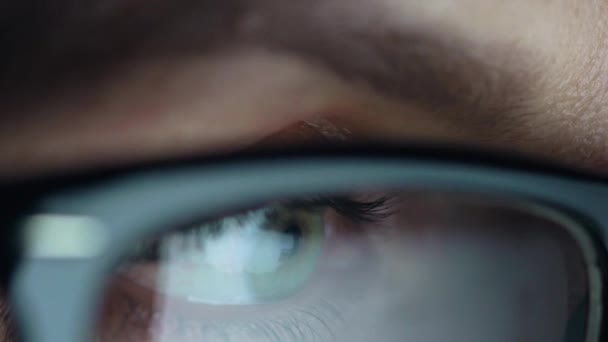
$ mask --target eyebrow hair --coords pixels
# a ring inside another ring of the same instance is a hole
[[[425,29],[415,25],[400,25],[365,19],[362,14],[366,9],[356,8],[343,0],[289,2],[273,0],[177,1],[152,0],[144,2],[132,0],[80,1],[15,0],[4,3],[0,9],[0,46],[4,47],[0,59],[0,103],[38,101],[67,89],[90,85],[113,76],[117,69],[129,64],[157,58],[176,58],[201,55],[224,46],[243,44],[257,45],[299,56],[330,70],[346,80],[372,87],[378,93],[434,109],[449,110],[485,120],[500,120],[502,111],[510,110],[526,93],[526,85],[531,78],[526,67],[513,62],[516,53],[511,46],[486,47],[484,55],[470,42],[439,29]],[[383,11],[379,0],[370,16]],[[348,10],[356,11],[351,19]]]

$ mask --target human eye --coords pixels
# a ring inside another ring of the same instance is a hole
[[[420,191],[386,192],[377,191],[277,201],[173,227],[162,234],[134,244],[121,264],[114,270],[105,290],[97,326],[97,337],[102,341],[286,341],[313,341],[362,342],[366,341],[477,342],[501,341],[552,342],[571,334],[573,323],[586,317],[590,290],[585,259],[577,242],[565,224],[519,203],[479,195]]]
[[[379,224],[391,215],[391,196],[364,196],[356,199],[351,196],[319,197],[273,203],[199,223],[181,226],[168,233],[141,242],[133,246],[128,256],[112,277],[104,303],[100,335],[111,340],[129,339],[134,333],[144,340],[214,340],[212,336],[222,336],[229,341],[265,341],[274,339],[285,341],[329,340],[342,319],[339,307],[345,298],[336,301],[336,293],[349,290],[336,280],[343,277],[356,279],[355,271],[366,263],[365,249],[363,241],[344,243],[346,236]]]

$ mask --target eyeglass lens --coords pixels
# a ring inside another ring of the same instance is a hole
[[[349,341],[476,342],[508,341],[527,342],[561,342],[587,319],[589,294],[587,269],[581,248],[565,224],[515,203],[486,196],[405,191],[397,192],[366,191],[351,195],[290,199],[266,204],[210,220],[168,228],[166,232],[135,243],[110,277],[99,312],[96,335],[101,341],[144,341],[157,342],[180,341]]]
[[[584,341],[590,306],[590,283],[584,251],[574,232],[578,227],[533,206],[491,196],[423,191],[365,191],[348,194],[336,194],[272,201],[210,219],[179,222],[158,234],[133,242],[108,277],[99,305],[94,335],[96,341],[128,342],[256,341],[419,342],[549,342]],[[6,301],[0,301],[0,342],[16,341],[13,321]]]

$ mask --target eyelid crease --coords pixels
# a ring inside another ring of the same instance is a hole
[[[286,148],[293,148],[327,146],[344,146],[355,142],[357,138],[350,129],[343,125],[339,125],[326,118],[319,117],[314,119],[298,121],[280,130],[274,132],[262,138],[243,149],[243,151],[264,151],[283,150]]]
[[[351,140],[352,132],[348,128],[344,127],[340,127],[330,121],[326,119],[318,119],[308,120],[304,121],[304,125],[314,130],[318,133],[323,137],[331,141],[338,141],[343,142]]]

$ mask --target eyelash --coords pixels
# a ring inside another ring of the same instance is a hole
[[[316,206],[320,208],[329,208],[333,210],[337,213],[355,223],[377,223],[389,217],[393,214],[392,207],[392,196],[387,195],[369,201],[357,200],[347,197],[322,197],[305,200],[309,205]]]

